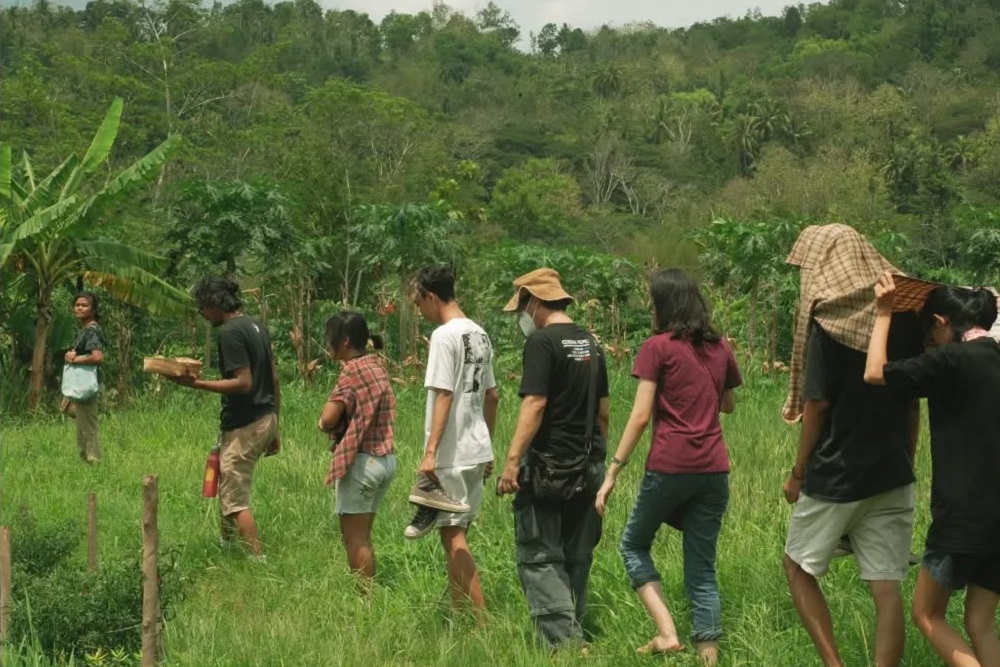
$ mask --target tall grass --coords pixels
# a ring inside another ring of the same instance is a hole
[[[264,566],[218,549],[217,504],[199,497],[204,458],[217,433],[217,398],[172,387],[145,399],[139,408],[102,416],[104,462],[89,468],[78,461],[72,423],[57,417],[2,429],[0,520],[7,522],[22,503],[38,514],[75,518],[84,530],[87,491],[98,492],[100,550],[106,553],[132,543],[141,529],[141,477],[149,472],[159,475],[161,544],[178,547],[187,593],[166,625],[167,664],[191,667],[341,665],[570,665],[580,660],[574,653],[550,655],[534,645],[526,607],[515,572],[511,500],[488,493],[469,540],[481,571],[489,613],[488,628],[478,632],[469,618],[450,614],[446,604],[443,554],[433,534],[416,543],[403,540],[402,531],[412,513],[405,497],[422,450],[424,392],[417,386],[399,387],[396,431],[400,471],[375,524],[379,582],[370,598],[359,597],[347,568],[333,511],[332,492],[322,486],[329,454],[314,425],[328,389],[286,388],[281,423],[283,453],[259,464],[252,501],[269,560]],[[779,666],[819,664],[790,601],[780,559],[790,510],[781,498],[781,485],[794,457],[798,430],[784,425],[778,417],[786,382],[749,374],[736,413],[723,419],[732,461],[732,498],[718,549],[725,632],[721,665]],[[591,582],[592,619],[596,636],[587,665],[651,665],[632,651],[652,637],[653,628],[628,585],[616,547],[636,491],[642,465],[638,460],[622,474],[596,555]],[[852,559],[840,559],[823,581],[846,665],[871,665],[875,610]],[[683,637],[690,632],[690,615],[683,595],[680,535],[664,527],[653,552]],[[502,460],[517,417],[516,385],[505,379],[495,441],[496,456]],[[612,376],[612,448],[630,410],[634,382],[622,371]],[[929,463],[924,440],[919,454],[918,512],[914,547],[918,550],[928,523]],[[928,645],[908,626],[905,665],[938,665]],[[696,665],[693,653],[671,658],[671,665]],[[24,664],[46,664],[22,649]],[[915,570],[904,586],[908,600],[915,578]]]

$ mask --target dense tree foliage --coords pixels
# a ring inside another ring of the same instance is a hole
[[[392,13],[378,23],[355,11],[324,10],[312,0],[268,4],[258,0],[204,6],[195,0],[94,0],[79,12],[40,0],[30,7],[7,7],[0,12],[0,129],[15,158],[27,151],[39,173],[48,173],[81,149],[116,95],[125,99],[122,129],[108,163],[112,170],[131,164],[177,133],[185,140],[139,206],[124,207],[95,229],[93,241],[114,240],[175,259],[169,275],[181,287],[193,270],[237,271],[253,286],[269,263],[277,288],[317,300],[378,308],[401,298],[399,274],[412,239],[364,247],[362,242],[392,229],[425,229],[458,245],[457,263],[496,266],[484,255],[520,242],[630,256],[639,262],[694,264],[700,255],[722,293],[754,294],[775,282],[788,231],[804,221],[844,221],[878,237],[897,239],[895,263],[928,276],[989,282],[999,281],[1000,215],[1000,15],[992,0],[845,0],[789,7],[778,17],[751,15],[669,30],[645,24],[591,31],[551,23],[530,36],[530,53],[516,49],[523,30],[494,2],[470,17],[441,4],[415,15]],[[747,240],[704,231],[712,221],[730,221]],[[285,299],[273,314],[296,320]],[[8,330],[5,361],[19,354]],[[309,274],[306,286],[292,279],[299,268]],[[228,238],[252,226],[241,243]]]

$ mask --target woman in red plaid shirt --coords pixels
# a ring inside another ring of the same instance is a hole
[[[326,342],[330,356],[342,363],[342,371],[324,407],[318,426],[320,430],[331,435],[333,454],[326,480],[326,485],[335,484],[336,509],[350,568],[360,576],[365,586],[369,585],[375,573],[375,558],[371,535],[377,509],[394,477],[396,467],[393,430],[395,401],[388,375],[377,355],[366,353],[370,335],[366,321],[359,313],[343,311],[326,322]],[[371,337],[375,349],[382,349],[380,337]]]

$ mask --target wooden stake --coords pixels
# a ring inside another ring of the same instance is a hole
[[[159,634],[161,613],[159,595],[158,558],[158,529],[157,522],[158,500],[158,481],[156,476],[150,475],[145,477],[143,484],[144,509],[143,514],[143,606],[141,667],[153,667],[161,657],[162,647]]]
[[[88,493],[88,571],[96,571],[97,567],[97,502],[96,493]]]
[[[10,528],[6,526],[0,526],[0,642],[6,641],[8,634],[8,628],[11,592],[11,541]]]

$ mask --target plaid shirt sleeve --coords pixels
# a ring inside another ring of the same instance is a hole
[[[356,456],[357,448],[348,441],[357,408],[357,379],[354,373],[354,368],[351,364],[343,369],[336,385],[328,398],[328,402],[337,401],[344,403],[345,410],[342,422],[347,422],[348,426],[342,431],[343,435],[333,448],[333,454],[330,464],[327,479],[327,484],[344,476],[353,463]],[[341,430],[338,424],[338,431]]]

